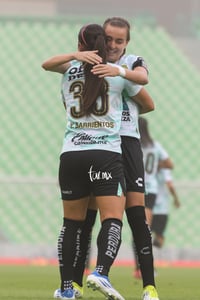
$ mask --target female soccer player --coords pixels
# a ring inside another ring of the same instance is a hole
[[[126,196],[126,215],[131,229],[135,247],[143,281],[143,300],[159,300],[155,286],[153,259],[151,234],[147,223],[145,214],[144,187],[144,177],[143,156],[140,143],[140,134],[138,126],[138,118],[140,111],[137,104],[124,94],[124,106],[120,133],[122,140],[122,151],[125,174],[127,191]],[[125,78],[139,84],[144,84],[148,83],[148,71],[143,58],[133,55],[125,55],[127,45],[130,40],[130,24],[122,18],[116,17],[105,20],[103,27],[104,27],[107,39],[107,46],[108,60],[121,66],[125,67]],[[94,66],[93,70],[94,74],[101,76],[114,76],[118,75],[119,71],[116,67],[99,64]],[[136,266],[136,276],[139,274]]]
[[[153,240],[153,244],[155,247],[162,248],[164,243],[165,237],[165,233],[169,219],[170,205],[170,196],[172,196],[173,200],[174,207],[178,208],[180,207],[180,203],[173,179],[172,173],[170,169],[160,169],[158,172],[157,176],[158,184],[158,190],[156,198],[156,201],[153,210],[153,215],[151,227],[152,232],[154,237]]]
[[[138,97],[133,97],[140,93],[141,86],[135,85],[119,76],[113,77],[99,78],[91,72],[92,64],[88,63],[83,64],[77,60],[77,55],[73,53],[61,55],[51,58],[42,64],[43,69],[54,70],[58,67],[65,68],[62,84],[62,91],[63,101],[66,108],[67,126],[60,158],[59,181],[63,204],[64,220],[58,240],[58,254],[61,282],[61,286],[54,296],[63,299],[75,299],[75,293],[72,282],[74,278],[73,273],[77,255],[80,248],[80,237],[88,206],[89,199],[91,194],[95,197],[99,210],[102,225],[97,240],[98,252],[96,268],[87,281],[90,286],[98,289],[108,298],[118,300],[123,300],[122,296],[113,288],[108,279],[108,274],[118,252],[121,241],[122,218],[124,209],[125,201],[124,193],[125,189],[122,158],[121,153],[121,141],[119,133],[122,110],[122,101],[121,94],[124,89],[131,96],[142,106]],[[106,64],[106,51],[105,34],[103,28],[96,24],[89,24],[80,30],[78,38],[80,51],[93,51],[92,63],[99,59],[96,55],[97,50],[101,61]],[[155,108],[152,101],[149,106],[149,110]],[[112,247],[109,245],[112,240]]]
[[[152,217],[152,211],[155,204],[156,197],[158,190],[158,185],[157,174],[159,169],[164,168],[173,169],[173,164],[167,152],[158,141],[155,141],[151,136],[148,125],[148,121],[144,118],[140,117],[139,120],[139,128],[141,136],[141,143],[143,155],[144,164],[145,172],[145,192],[146,190],[145,198],[145,202],[146,212],[148,223],[151,227]]]

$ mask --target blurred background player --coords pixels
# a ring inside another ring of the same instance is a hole
[[[144,117],[139,117],[139,129],[141,137],[140,140],[143,154],[143,158],[145,174],[145,209],[146,213],[147,221],[151,228],[152,217],[152,213],[158,191],[158,181],[157,177],[158,171],[162,168],[173,169],[173,164],[167,152],[159,142],[153,139],[150,133],[147,119],[143,118]]]
[[[145,177],[145,211],[148,225],[151,227],[152,217],[152,213],[156,198],[158,190],[157,173],[160,168],[173,168],[173,164],[167,152],[158,141],[155,141],[152,137],[149,130],[148,123],[147,119],[143,118],[144,117],[139,117],[139,124],[140,140],[143,154],[143,158]],[[138,253],[137,248],[135,252],[136,245],[134,240],[133,242],[133,247],[135,255],[135,262],[136,264],[134,273],[134,277],[141,279],[141,268],[140,263],[138,260]]]
[[[179,199],[174,183],[171,170],[169,169],[160,169],[158,172],[157,176],[158,180],[158,190],[156,198],[156,202],[153,209],[153,216],[152,221],[151,228],[153,235],[153,246],[160,248],[162,248],[164,243],[165,237],[165,233],[167,225],[169,220],[170,208],[170,204],[171,196],[173,200],[173,204],[175,208],[179,208],[180,207],[180,203]]]

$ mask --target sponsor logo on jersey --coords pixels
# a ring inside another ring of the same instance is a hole
[[[128,122],[132,121],[131,120],[130,118],[130,114],[129,110],[123,110],[122,115],[121,121]]]
[[[73,145],[79,145],[88,144],[86,145],[95,144],[107,144],[108,135],[94,136],[90,134],[84,133],[85,132],[81,133],[82,132],[78,133],[70,140],[75,144]]]
[[[84,72],[83,65],[82,65],[78,67],[71,67],[68,71],[68,81],[69,81],[82,78],[84,77]]]

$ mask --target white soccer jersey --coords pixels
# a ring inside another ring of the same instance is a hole
[[[171,170],[169,169],[160,169],[157,175],[158,183],[158,191],[155,205],[153,209],[153,214],[165,214],[165,215],[169,214],[170,202],[170,193],[167,184],[167,182],[171,182],[173,180]]]
[[[165,149],[161,146],[161,144],[156,141],[153,143],[154,144],[144,148],[142,146],[145,175],[145,189],[146,193],[150,193],[157,194],[158,190],[158,183],[157,179],[158,165],[160,160],[166,160],[169,156]]]
[[[127,136],[134,137],[138,139],[140,138],[139,128],[138,127],[138,123],[139,109],[137,104],[131,99],[128,96],[126,92],[124,92],[123,95],[123,106],[122,119],[120,131],[120,135],[123,136]],[[136,62],[139,57],[140,56],[130,55],[123,55],[120,59],[120,60],[116,62],[119,65],[125,68],[132,70],[132,65],[133,67],[134,62]],[[142,59],[143,65],[146,68],[144,61]]]
[[[67,125],[61,153],[69,151],[74,151],[98,149],[111,151],[121,153],[119,129],[120,129],[122,110],[122,101],[121,92],[125,89],[129,96],[133,96],[137,94],[141,88],[141,86],[135,84],[121,77],[106,77],[105,79],[107,87],[107,95],[105,99],[97,98],[97,104],[92,114],[88,116],[83,116],[81,109],[81,93],[83,89],[84,81],[84,75],[82,63],[81,62],[73,60],[70,67],[63,76],[61,91],[66,108]]]

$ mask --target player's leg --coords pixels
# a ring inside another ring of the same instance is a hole
[[[107,197],[97,197],[97,201],[100,213],[101,219],[101,228],[97,240],[97,247],[98,251],[97,260],[96,264],[95,271],[87,277],[87,286],[98,290],[102,293],[109,299],[124,300],[124,299],[115,288],[114,289],[109,280],[109,272],[112,265],[118,253],[119,248],[121,243],[122,219],[123,211],[124,211],[125,199],[124,197],[109,196]]]
[[[136,268],[140,267],[143,283],[144,290],[148,286],[155,288],[154,271],[153,261],[152,244],[151,233],[148,225],[146,221],[144,191],[144,175],[143,156],[139,140],[134,138],[126,137],[122,137],[122,149],[125,172],[126,183],[127,187],[126,202],[126,213],[128,222],[131,229],[133,241],[134,241],[135,255],[137,261]]]
[[[96,196],[96,200],[100,215],[101,227],[97,240],[97,259],[95,271],[87,277],[87,286],[98,290],[110,299],[123,300],[124,298],[114,289],[109,280],[109,271],[117,255],[121,242],[122,221],[125,205],[125,199],[124,195],[125,189],[125,183],[121,155],[113,153],[113,154],[106,153],[104,158],[102,156],[103,162],[101,169],[104,173],[103,180],[97,180],[94,184],[94,190],[93,194]],[[105,178],[105,174],[108,175],[106,181]],[[97,171],[100,168],[96,167]]]
[[[151,233],[148,225],[146,221],[145,210],[143,205],[144,201],[144,195],[141,193],[131,192],[127,192],[126,199],[126,213],[129,225],[130,226],[136,250],[136,255],[141,273],[144,287],[148,285],[155,285],[153,260],[152,245]],[[138,204],[139,198],[141,205],[135,205],[136,202]]]
[[[153,215],[153,208],[155,204],[156,198],[156,194],[150,193],[149,193],[145,195],[145,212],[148,225],[151,227]]]
[[[61,282],[60,289],[55,292],[54,297],[58,298],[58,291],[60,291],[60,298],[71,299],[75,299],[75,294],[72,283],[73,281],[74,264],[76,263],[76,259],[77,249],[80,249],[80,236],[86,215],[89,199],[88,195],[90,194],[89,190],[89,186],[85,180],[85,173],[80,171],[79,153],[68,152],[61,155],[59,171],[59,181],[63,206],[63,225],[60,231],[57,247],[58,247],[58,256],[60,276]],[[77,191],[77,184],[79,188]]]
[[[152,229],[153,234],[154,232],[153,246],[157,247],[158,248],[162,248],[164,243],[165,237],[164,238],[164,233],[166,229],[168,220],[168,215],[166,214],[155,214],[154,213],[151,227]]]
[[[80,299],[83,295],[83,278],[84,272],[87,266],[86,264],[88,264],[88,268],[89,270],[90,262],[91,241],[92,237],[92,230],[95,223],[97,212],[97,207],[95,199],[91,197],[89,203],[86,216],[82,230],[80,240],[80,252],[78,256],[77,257],[77,261],[76,265],[74,269],[74,277],[73,284],[74,288],[76,291],[76,297]]]

